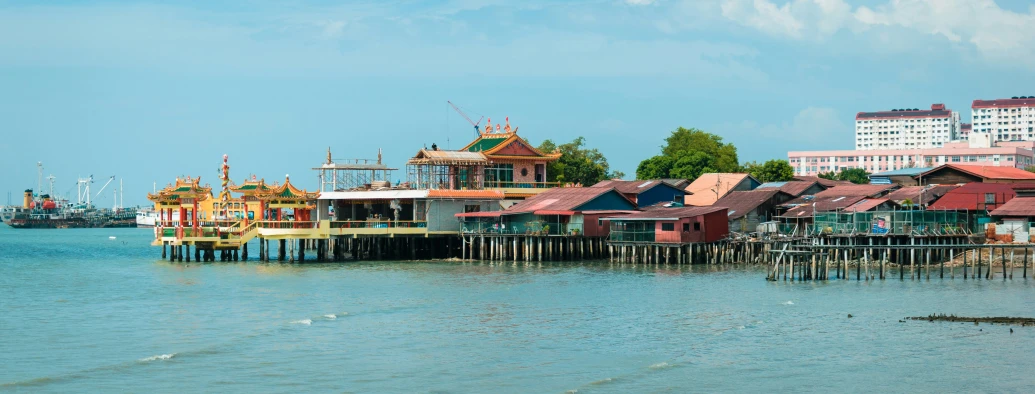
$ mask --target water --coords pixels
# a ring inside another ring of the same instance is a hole
[[[160,249],[149,246],[149,229],[15,230],[0,225],[0,391],[30,392],[113,391],[300,392],[604,392],[937,391],[1028,392],[1035,379],[1030,372],[1035,362],[1035,328],[967,324],[899,322],[902,317],[933,314],[1032,316],[1035,280],[945,280],[803,283],[765,282],[762,270],[613,265],[606,262],[523,265],[437,262],[405,262],[291,265],[274,263],[171,263],[158,260]]]

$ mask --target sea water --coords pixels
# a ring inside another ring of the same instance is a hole
[[[766,282],[763,269],[612,264],[605,261],[530,264],[461,262],[239,263],[183,263],[162,261],[149,229],[14,230],[0,225],[0,391],[31,392],[558,392],[873,392],[1030,392],[1035,380],[1035,327],[1015,327],[899,320],[934,313],[983,316],[1035,316],[1035,280],[971,280],[955,279],[859,281]]]

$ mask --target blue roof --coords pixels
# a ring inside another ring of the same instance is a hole
[[[870,174],[869,177],[890,176],[900,176],[904,175],[913,176],[917,176],[934,168],[932,167],[923,167],[919,168],[906,168],[878,173]]]
[[[768,183],[764,183],[757,187],[758,189],[765,188],[779,188],[785,185],[788,182],[766,182]]]

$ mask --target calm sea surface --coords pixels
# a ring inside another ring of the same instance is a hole
[[[715,392],[830,391],[1031,392],[1035,379],[1035,328],[982,325],[898,321],[905,316],[936,314],[1035,316],[1035,280],[949,280],[803,283],[766,283],[763,271],[753,268],[651,267],[585,262],[523,265],[443,262],[401,262],[293,265],[273,263],[174,263],[159,261],[160,249],[149,246],[150,229],[14,230],[0,224],[0,391],[31,392],[471,392]]]

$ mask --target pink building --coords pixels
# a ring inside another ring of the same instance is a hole
[[[915,167],[935,167],[942,164],[1004,166],[1024,168],[1035,164],[1034,142],[1016,142],[1001,142],[994,146],[975,147],[967,142],[950,142],[939,148],[915,149],[845,150],[813,151],[788,151],[789,164],[794,168],[795,174],[801,176],[816,175],[823,172],[837,172],[846,168],[860,168],[872,173]]]

